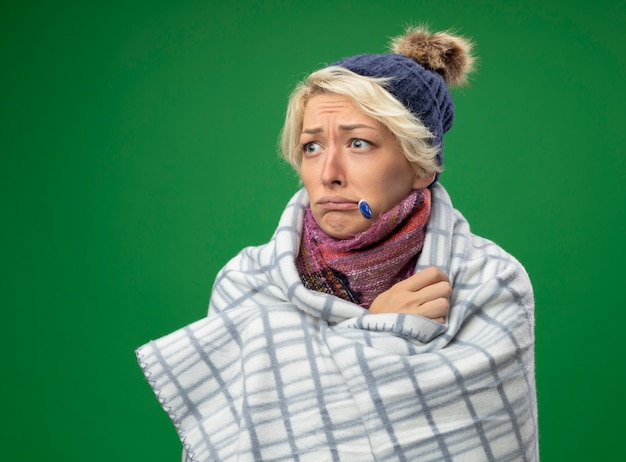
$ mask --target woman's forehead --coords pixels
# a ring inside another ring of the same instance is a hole
[[[366,114],[347,96],[332,94],[318,94],[308,100],[304,110],[303,119],[303,123],[305,126],[309,123],[314,123],[325,117],[336,117],[340,120],[365,123],[376,127],[377,123],[373,118]]]

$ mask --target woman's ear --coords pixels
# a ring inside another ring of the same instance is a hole
[[[428,187],[434,181],[436,176],[436,172],[434,172],[423,175],[416,174],[416,176],[413,185],[413,189],[422,189]]]

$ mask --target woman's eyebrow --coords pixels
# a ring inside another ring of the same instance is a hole
[[[377,127],[370,126],[365,124],[352,124],[350,125],[339,125],[339,129],[343,131],[349,131],[357,129],[362,128],[377,130]]]
[[[377,127],[370,126],[365,124],[351,124],[347,125],[339,125],[339,130],[344,131],[349,131],[362,128],[377,130]],[[321,133],[323,130],[320,126],[315,128],[311,128],[303,129],[302,132],[303,133],[312,135]]]

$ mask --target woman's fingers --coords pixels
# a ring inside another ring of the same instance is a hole
[[[449,282],[449,279],[446,273],[436,267],[427,267],[408,278],[398,284],[404,289],[411,291],[416,292],[439,282]]]
[[[443,323],[449,309],[449,301],[452,291],[448,276],[442,271],[435,267],[429,267],[396,284],[388,290],[380,294],[374,301],[370,307],[370,312],[374,314],[379,313],[392,312],[420,315]]]
[[[414,304],[419,306],[440,298],[449,299],[452,293],[452,288],[448,281],[439,281],[428,286],[418,291],[413,292]]]
[[[402,313],[418,315],[443,323],[449,309],[449,302],[448,298],[437,298],[424,304],[403,310]]]

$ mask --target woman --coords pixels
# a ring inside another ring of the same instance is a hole
[[[208,317],[138,349],[138,357],[148,380],[179,431],[187,460],[437,460],[538,460],[534,375],[533,298],[529,280],[520,263],[494,244],[471,234],[466,221],[454,208],[437,178],[443,167],[443,134],[451,127],[454,111],[448,85],[463,83],[471,66],[470,43],[461,38],[414,28],[393,42],[393,53],[349,57],[310,75],[291,95],[283,133],[283,154],[299,173],[304,186],[287,205],[272,240],[263,246],[244,249],[219,272],[213,289]]]

